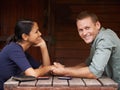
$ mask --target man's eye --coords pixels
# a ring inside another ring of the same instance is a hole
[[[87,30],[89,30],[89,27],[84,28]]]
[[[78,32],[82,32],[81,28],[80,30],[79,28]]]

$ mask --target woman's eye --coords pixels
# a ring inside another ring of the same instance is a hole
[[[40,31],[38,30],[35,32],[38,33]]]

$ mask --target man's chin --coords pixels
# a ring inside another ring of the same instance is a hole
[[[93,42],[91,41],[85,41],[86,44],[91,44]]]

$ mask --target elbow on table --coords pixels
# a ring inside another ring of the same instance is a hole
[[[99,78],[94,74],[91,72],[88,74],[88,78],[97,79]]]
[[[90,75],[90,78],[97,79],[99,78],[94,75]]]

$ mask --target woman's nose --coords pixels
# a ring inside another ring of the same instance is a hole
[[[40,37],[42,34],[40,31],[39,33]]]

